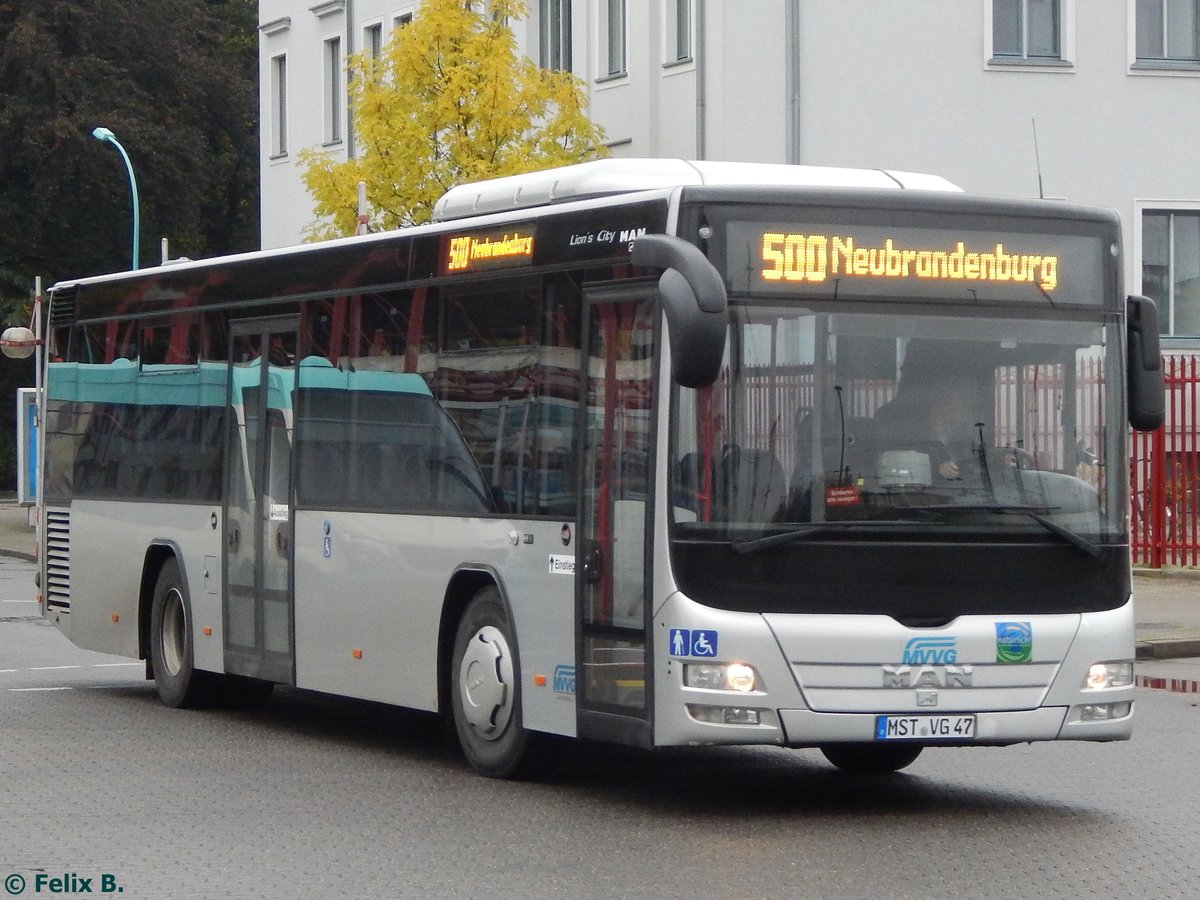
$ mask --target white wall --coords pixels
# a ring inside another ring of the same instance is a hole
[[[1032,122],[1036,118],[1044,195],[1115,208],[1125,224],[1127,290],[1141,288],[1135,231],[1140,200],[1200,203],[1200,76],[1136,73],[1129,67],[1133,0],[1068,0],[1063,49],[1073,64],[1065,67],[1001,67],[988,64],[989,0],[694,0],[703,10],[706,51],[691,62],[667,66],[667,11],[675,0],[627,0],[629,33],[627,75],[613,79],[596,77],[604,70],[600,35],[602,0],[573,0],[573,69],[587,82],[593,118],[604,127],[614,156],[697,156],[698,74],[702,68],[705,158],[905,169],[941,174],[968,190],[1026,197],[1039,195]],[[363,23],[382,20],[387,24],[415,0],[346,0],[347,9],[319,19],[311,10],[315,0],[260,0],[260,23],[291,16],[291,28],[262,37],[263,123],[269,125],[268,56],[285,47],[289,55],[291,151],[286,160],[271,160],[263,135],[263,247],[295,243],[312,220],[311,203],[293,166],[297,150],[322,143],[321,40],[353,16],[354,49],[361,49]],[[530,21],[518,25],[518,45],[537,56],[537,1],[532,0]],[[345,158],[345,143],[327,150]]]

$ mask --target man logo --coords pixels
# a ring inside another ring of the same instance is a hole
[[[955,664],[957,660],[956,638],[952,636],[944,637],[923,637],[910,639],[906,644],[903,651],[901,662],[905,665],[946,664]]]

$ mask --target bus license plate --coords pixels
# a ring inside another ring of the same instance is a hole
[[[919,715],[878,715],[876,719],[875,740],[965,740],[974,739],[976,719],[974,715],[947,715],[941,716]]]

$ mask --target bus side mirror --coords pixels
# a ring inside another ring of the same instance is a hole
[[[658,234],[648,234],[635,239],[630,260],[636,265],[664,270],[659,280],[659,291],[668,325],[673,378],[683,387],[701,388],[712,384],[719,373],[724,356],[727,326],[725,285],[721,277],[699,248],[678,237]]]
[[[1127,368],[1129,421],[1132,427],[1141,431],[1152,431],[1162,426],[1165,418],[1165,396],[1157,308],[1150,298],[1130,295],[1127,299]]]

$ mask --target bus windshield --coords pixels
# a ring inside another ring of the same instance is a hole
[[[730,549],[736,558],[813,544],[864,545],[1052,545],[1060,553],[1095,559],[1102,545],[1121,541],[1124,527],[1121,472],[1108,476],[1107,461],[1120,458],[1123,435],[1115,393],[1105,390],[1119,372],[1117,326],[1098,312],[1016,317],[1011,314],[948,315],[908,306],[837,306],[808,308],[766,303],[733,306],[725,367],[714,386],[700,390],[679,389],[673,414],[672,533],[678,543]]]

